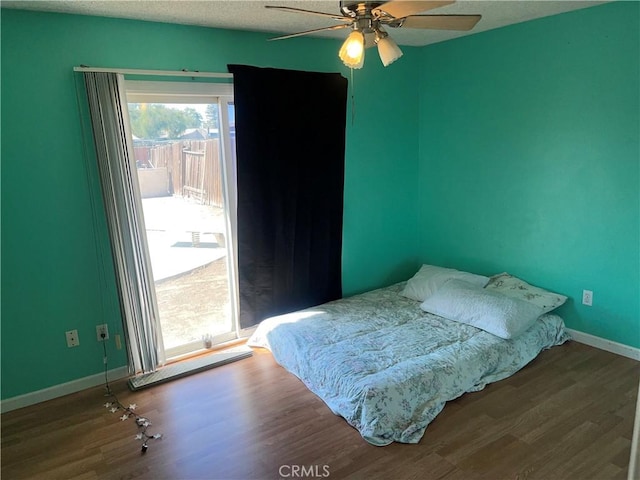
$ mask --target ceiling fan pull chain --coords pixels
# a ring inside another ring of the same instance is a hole
[[[351,81],[351,104],[352,102],[351,113],[352,125],[354,125],[355,121],[355,94],[354,73],[354,69],[350,67]]]

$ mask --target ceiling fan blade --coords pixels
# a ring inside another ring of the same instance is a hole
[[[464,31],[471,30],[478,22],[481,18],[481,15],[416,15],[406,17],[400,21],[398,26],[409,28],[433,29],[448,30],[457,30]],[[391,22],[389,26],[395,26]]]
[[[292,13],[301,13],[310,14],[318,16],[322,16],[327,18],[331,18],[335,20],[342,21],[351,22],[352,19],[338,14],[332,14],[321,12],[306,10],[292,7],[280,6],[272,6],[266,5],[265,8],[271,9],[275,9]]]
[[[324,31],[328,31],[346,28],[351,26],[350,22],[349,24],[343,24],[315,29],[286,35],[275,37],[268,39],[269,41],[286,39],[318,32]]]
[[[437,1],[413,1],[398,0],[385,3],[373,9],[374,15],[389,16],[396,18],[400,18],[419,13],[436,8],[455,3],[453,0]]]

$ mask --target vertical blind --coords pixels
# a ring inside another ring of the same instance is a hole
[[[110,240],[125,336],[130,373],[145,373],[153,371],[164,361],[162,339],[156,298],[146,239],[142,208],[131,140],[126,99],[122,74],[98,72],[85,72],[84,75],[102,194]]]

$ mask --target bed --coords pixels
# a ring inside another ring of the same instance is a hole
[[[395,442],[419,443],[427,427],[448,402],[467,392],[479,391],[488,384],[509,377],[535,358],[543,350],[563,343],[570,338],[565,331],[563,320],[555,314],[545,312],[513,338],[503,338],[472,325],[444,318],[424,310],[420,301],[405,296],[408,286],[406,281],[397,284],[299,311],[266,319],[258,327],[248,342],[250,346],[268,348],[278,363],[301,380],[308,388],[322,399],[334,413],[343,417],[368,442],[379,447]]]

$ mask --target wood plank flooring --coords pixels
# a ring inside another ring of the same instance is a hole
[[[104,389],[99,387],[1,415],[2,440],[1,469],[2,479],[265,479],[290,478],[369,479],[595,479],[626,479],[640,369],[638,362],[576,343],[571,342],[547,351],[514,376],[449,402],[417,445],[395,444],[385,447],[370,446],[344,420],[336,416],[295,377],[276,364],[269,352],[258,349],[253,357],[135,393],[128,390],[123,380],[111,385],[123,404],[136,403],[138,412],[154,422],[148,432],[164,434],[163,440],[151,440],[146,454],[141,455],[136,426],[105,409]]]

